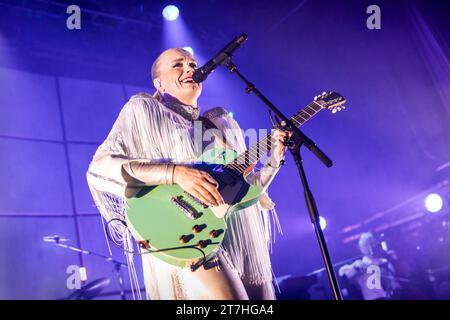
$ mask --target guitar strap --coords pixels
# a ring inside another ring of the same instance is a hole
[[[220,144],[222,144],[223,147],[234,150],[234,149],[229,146],[226,141],[226,137],[224,131],[222,135],[217,135],[216,132],[219,131],[220,133],[220,130],[211,120],[206,117],[202,116],[200,116],[197,118],[201,121],[202,121],[203,128],[206,130],[210,130],[211,129],[216,139],[218,139]]]

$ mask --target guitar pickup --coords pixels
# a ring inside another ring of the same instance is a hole
[[[172,197],[171,200],[178,208],[180,208],[183,213],[189,218],[195,220],[193,219],[198,219],[202,214],[203,213],[199,212],[188,203],[184,201],[182,196],[177,196],[179,197]]]
[[[184,194],[191,199],[196,202],[196,203],[200,205],[205,209],[209,208],[207,207],[209,206],[203,203],[198,199],[190,194],[188,192],[184,191]],[[180,198],[182,199],[182,197],[177,197]]]

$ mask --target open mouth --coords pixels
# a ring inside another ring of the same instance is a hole
[[[195,83],[193,79],[191,78],[193,77],[188,77],[179,81],[182,83]]]

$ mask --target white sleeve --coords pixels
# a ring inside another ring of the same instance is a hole
[[[280,162],[275,159],[276,158],[270,156],[262,168],[258,170],[254,170],[244,177],[248,184],[259,186],[265,189],[269,186],[272,181],[279,170],[280,166]]]
[[[87,174],[87,178],[89,186],[99,191],[108,192],[121,197],[130,197],[136,194],[143,187],[147,185],[169,184],[173,183],[173,177],[174,165],[169,163],[163,163],[159,162],[155,159],[138,159],[127,156],[131,153],[129,149],[134,147],[150,134],[144,130],[146,126],[145,122],[152,120],[146,118],[152,116],[152,112],[146,112],[148,108],[152,108],[151,100],[146,100],[145,104],[142,99],[130,99],[121,111],[112,129],[107,138],[97,150],[89,167]]]

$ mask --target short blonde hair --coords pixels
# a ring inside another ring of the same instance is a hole
[[[152,65],[151,70],[151,78],[152,82],[157,78],[160,76],[160,72],[159,68],[160,64],[160,61],[163,55],[170,51],[176,51],[184,56],[188,56],[192,58],[193,58],[193,55],[188,51],[182,48],[171,48],[162,52],[155,60]],[[157,99],[158,101],[162,101],[162,97],[159,91],[157,89],[156,91],[153,95],[153,97]]]

